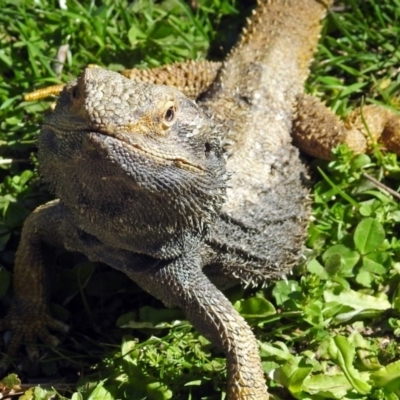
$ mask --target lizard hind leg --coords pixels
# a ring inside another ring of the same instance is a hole
[[[309,95],[301,95],[298,99],[294,116],[292,136],[295,145],[308,154],[312,156],[329,160],[332,159],[332,149],[339,144],[345,144],[357,154],[371,152],[375,143],[380,143],[388,150],[400,154],[400,116],[392,112],[376,105],[367,105],[357,108],[342,121],[328,108],[319,100]]]

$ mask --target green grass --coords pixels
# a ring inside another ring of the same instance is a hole
[[[375,186],[367,177],[372,176],[397,191],[399,187],[400,169],[396,156],[377,150],[371,155],[354,156],[344,148],[338,148],[334,162],[311,161],[315,182],[313,193],[315,218],[310,227],[305,260],[288,279],[276,282],[266,289],[254,292],[232,291],[227,295],[252,326],[260,341],[262,358],[271,391],[277,399],[370,399],[395,400],[400,398],[400,371],[398,338],[400,334],[400,244],[398,238],[400,215],[398,200]],[[221,58],[234,42],[247,7],[242,3],[238,12],[233,0],[199,0],[193,9],[184,1],[170,0],[154,3],[147,1],[104,1],[101,6],[90,2],[68,1],[68,10],[61,10],[57,2],[43,1],[29,2],[0,0],[0,172],[1,176],[0,191],[0,317],[5,316],[12,297],[11,279],[13,261],[24,219],[38,205],[51,198],[35,172],[35,143],[48,101],[24,103],[21,95],[35,88],[72,79],[90,62],[116,70],[136,66],[154,66],[188,58]],[[53,387],[65,397],[76,399],[223,399],[225,387],[225,361],[222,354],[185,322],[179,310],[168,310],[121,274],[102,265],[94,265],[75,255],[60,253],[52,286],[52,311],[56,317],[67,321],[73,329],[56,350],[43,347],[39,371],[34,371],[24,355],[14,361],[13,369],[25,385],[39,380],[45,388]],[[307,85],[308,91],[322,98],[342,116],[359,104],[378,103],[390,107],[398,105],[400,50],[400,0],[347,0],[339,3],[325,22],[324,34]],[[62,74],[58,78],[51,68],[59,46],[67,43],[71,46]],[[26,394],[25,399],[48,399],[54,391],[35,387]],[[12,376],[6,386],[16,384]]]

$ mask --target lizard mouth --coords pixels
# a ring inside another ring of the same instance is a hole
[[[93,143],[101,143],[108,138],[123,144],[124,147],[135,153],[145,157],[159,164],[164,164],[169,163],[178,168],[193,172],[200,173],[204,172],[205,170],[204,166],[194,163],[185,157],[179,156],[175,156],[172,154],[164,153],[160,150],[156,150],[152,147],[128,140],[120,135],[107,132],[103,132],[100,130],[91,130],[83,129],[76,132],[84,135],[88,135],[89,140]],[[70,131],[70,127],[64,130],[60,124],[56,125],[47,120],[42,127],[48,126],[54,133],[61,133],[64,135]]]
[[[145,155],[148,158],[150,158],[157,162],[165,162],[165,161],[173,163],[176,167],[190,171],[197,172],[204,171],[204,167],[197,164],[194,164],[185,158],[183,157],[175,157],[167,155],[163,155],[160,151],[153,151],[153,150],[136,143],[131,143],[123,142],[131,147],[135,152]]]
[[[130,148],[133,153],[139,154],[160,164],[171,163],[176,167],[182,169],[198,173],[205,171],[204,167],[191,161],[184,157],[176,156],[154,149],[149,146],[144,145],[127,139],[118,135],[98,131],[96,132],[90,132],[102,137],[107,138],[111,138],[120,142],[125,146]]]

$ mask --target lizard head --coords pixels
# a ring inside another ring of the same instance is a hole
[[[202,235],[222,204],[226,183],[225,170],[219,142],[219,131],[194,102],[175,89],[164,86],[132,81],[116,73],[98,68],[87,68],[78,79],[68,84],[61,94],[55,109],[46,119],[43,125],[39,141],[39,160],[41,173],[60,199],[81,219],[87,214],[88,218],[80,224],[97,235],[93,222],[102,211],[102,221],[116,226],[120,220],[124,226],[135,226],[139,237],[140,247],[149,240],[145,250],[132,246],[132,250],[159,255],[157,249],[162,241],[177,241],[177,236],[185,236],[190,231]],[[121,226],[118,234],[125,234]]]

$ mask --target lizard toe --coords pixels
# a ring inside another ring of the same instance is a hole
[[[26,351],[28,355],[29,359],[34,367],[34,368],[38,365],[39,359],[39,350],[37,345],[33,343],[31,344],[27,344],[25,347]]]
[[[46,315],[45,322],[46,322],[46,326],[51,329],[62,333],[67,333],[69,330],[69,326],[61,321],[55,319],[48,315]]]
[[[38,340],[50,347],[55,347],[61,342],[58,338],[50,333],[49,330],[65,333],[69,330],[66,324],[51,317],[47,309],[38,307],[31,304],[24,303],[18,301],[13,303],[8,315],[4,319],[0,321],[0,331],[11,331],[11,337],[6,347],[5,355],[0,363],[0,368],[8,369],[10,359],[16,355],[20,349],[22,345],[25,345],[26,351],[29,358],[34,365],[38,363],[40,353],[37,344]]]
[[[23,338],[23,332],[14,332],[11,336],[6,348],[6,356],[7,358],[11,358],[17,354],[19,349],[20,349]]]
[[[57,347],[60,342],[60,340],[54,335],[50,334],[48,330],[44,328],[41,328],[37,333],[37,335],[43,343],[51,347]]]
[[[16,355],[20,347],[23,335],[22,333],[18,333],[11,335],[8,341],[7,348],[6,352],[0,358],[0,379],[4,376],[10,365],[14,356]],[[0,324],[0,331],[2,330],[7,331],[11,329],[9,322],[4,320]]]

